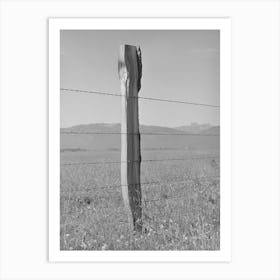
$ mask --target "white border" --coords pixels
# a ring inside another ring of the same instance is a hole
[[[160,18],[155,19],[149,18],[124,18],[66,19],[59,19],[49,19],[49,261],[54,262],[160,262],[229,262],[231,259],[231,34],[231,20],[227,18],[214,19]],[[140,29],[145,30],[152,29],[173,30],[203,30],[220,29],[220,103],[221,109],[220,113],[221,133],[221,225],[221,239],[219,251],[60,251],[59,200],[59,189],[60,159],[59,155],[60,143],[60,106],[59,102],[60,96],[60,29],[67,29],[92,30],[96,29],[103,30],[109,29],[114,30]]]

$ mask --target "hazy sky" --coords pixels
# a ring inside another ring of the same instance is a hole
[[[151,31],[100,31],[66,30],[61,32],[61,87],[86,90],[93,90],[120,94],[120,84],[117,70],[119,46],[123,44],[140,45],[142,52],[143,73],[142,78],[142,87],[139,96],[180,100],[218,105],[220,101],[220,47],[219,31]],[[65,127],[79,124],[100,122],[105,123],[120,122],[121,114],[121,98],[91,94],[74,94],[62,93],[61,98],[61,126]],[[172,127],[189,124],[193,122],[219,124],[219,109],[180,104],[143,100],[139,99],[139,116],[141,124],[168,126]]]

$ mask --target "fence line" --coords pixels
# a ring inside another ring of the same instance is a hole
[[[153,202],[170,200],[186,198],[188,196],[167,196],[167,195],[164,197],[153,199],[143,199],[144,204],[148,203]],[[171,181],[145,182],[141,183],[141,185],[154,185],[159,186],[159,185],[167,183],[168,184],[175,183],[173,184],[186,183],[194,180],[189,179],[187,180],[175,181]],[[64,193],[77,192],[81,191],[82,193],[83,191],[87,192],[92,191],[90,190],[80,190],[76,188],[76,189],[62,190],[59,192]],[[211,176],[205,176],[199,177],[199,179],[203,179],[216,178],[220,179],[219,176],[213,176],[215,175]],[[110,185],[112,186],[108,186],[108,188],[120,188],[123,186],[121,185]],[[102,189],[106,188],[104,187],[100,188]],[[97,189],[92,189],[92,190],[96,190]],[[134,185],[136,184],[131,184]]]
[[[176,199],[180,199],[188,197],[189,196],[169,196],[171,197],[167,197],[155,199],[143,199],[143,202],[146,204],[147,203],[160,201],[171,200]]]
[[[218,105],[202,103],[192,102],[179,100],[165,99],[156,98],[148,97],[139,96],[135,97],[130,97],[128,98],[133,98],[145,100],[156,101],[173,103],[177,103],[190,105],[199,106],[216,108],[220,108],[220,106]],[[89,93],[93,94],[106,95],[111,96],[120,97],[123,95],[114,93],[95,91],[88,90],[74,89],[64,88],[60,88],[60,91],[66,92],[67,91],[73,93],[85,93],[89,94]]]
[[[147,185],[145,186],[151,185],[158,186],[162,184],[173,184],[186,183],[190,181],[193,181],[197,179],[209,179],[209,178],[213,179],[217,178],[220,179],[220,176],[216,175],[209,175],[207,176],[203,176],[192,178],[194,179],[189,178],[185,180],[181,180],[179,181],[175,180],[169,181],[156,181],[142,182],[139,184],[143,185]],[[74,188],[67,190],[61,190],[62,193],[68,193],[69,191],[73,191],[77,192],[79,191],[83,192],[83,191],[87,192],[93,190],[91,191],[98,189],[117,188],[120,188],[124,186],[124,185],[119,184],[117,185],[112,185],[104,186],[92,189],[88,189]],[[139,185],[137,184],[129,184],[132,185]]]
[[[128,135],[132,135],[171,136],[203,136],[207,137],[211,136],[216,137],[221,135],[219,134],[212,134],[190,133],[155,133],[151,132],[143,133],[129,133],[115,132],[73,131],[60,131],[60,134],[67,134],[78,135],[82,134],[87,135],[120,135],[124,134]],[[165,99],[138,96],[136,97],[128,97],[133,98],[145,100],[173,103],[183,104],[206,107],[216,108],[220,109],[219,105],[192,102],[179,100]],[[139,185],[139,184],[149,186],[159,186],[162,184],[175,184],[186,183],[190,181],[194,181],[196,179],[204,179],[215,178],[220,179],[220,177],[216,175],[209,176],[196,177],[193,179],[189,178],[185,180],[176,181],[158,181],[142,182],[138,184],[131,184],[132,185]],[[94,94],[104,95],[118,97],[122,97],[122,95],[113,93],[78,89],[61,88],[60,90],[63,92],[79,93]],[[152,162],[175,161],[203,160],[210,159],[214,159],[218,157],[216,156],[206,157],[179,158],[156,159],[141,160],[141,162]],[[109,164],[116,164],[127,163],[140,162],[138,161],[102,161],[98,162],[82,162],[62,163],[61,166],[82,165]],[[155,199],[143,199],[143,203],[148,203],[160,201],[183,199],[188,196],[168,196]],[[87,192],[92,191],[96,189],[90,189],[83,190],[76,188],[75,189],[63,190],[59,191],[62,193],[68,193],[72,191],[83,191]],[[111,188],[120,188],[124,186],[120,184],[121,185],[110,185],[102,187],[97,189]],[[128,222],[124,221],[126,223]]]
[[[93,135],[97,134],[98,135],[108,135],[106,134],[113,135],[124,135],[122,134],[129,135],[156,135],[165,136],[163,135],[170,136],[220,136],[220,134],[208,134],[190,133],[141,133],[143,132],[137,133],[130,133],[112,132],[90,132],[84,131],[86,132],[65,131],[61,131],[60,134],[71,134],[78,135],[80,134],[85,135],[89,134],[89,135],[93,134]]]
[[[140,162],[138,161],[100,161],[98,162],[75,162],[65,163],[61,163],[61,166],[78,165],[83,165],[106,164],[114,164],[125,163],[129,163]],[[210,159],[214,159],[218,157],[216,156],[212,156],[210,157],[201,157],[183,158],[174,158],[158,159],[154,159],[142,160],[141,163],[146,162],[152,162],[171,161],[187,161],[191,160]]]
[[[172,200],[183,199],[189,197],[185,195],[180,195],[182,196],[168,196],[155,199],[143,199],[143,201],[145,204],[148,203],[160,201]],[[63,192],[66,193],[66,192],[67,191]],[[69,193],[68,191],[67,193]]]
[[[169,197],[156,199],[152,199],[146,200],[144,198],[143,202],[146,203],[161,201],[172,200],[183,199],[189,197],[187,196],[173,196]]]

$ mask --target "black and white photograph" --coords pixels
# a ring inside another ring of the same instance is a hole
[[[60,34],[61,89],[60,118],[60,250],[220,250],[220,102],[220,39],[219,30],[175,31],[144,31],[140,30],[104,31],[62,30]]]

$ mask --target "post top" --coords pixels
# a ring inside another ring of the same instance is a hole
[[[134,76],[136,80],[136,86],[138,90],[139,91],[141,87],[142,67],[142,58],[140,46],[138,48],[134,45],[122,44],[121,46],[120,44],[120,49],[118,63],[118,68],[119,78],[123,80],[126,80],[129,74],[130,77]]]

